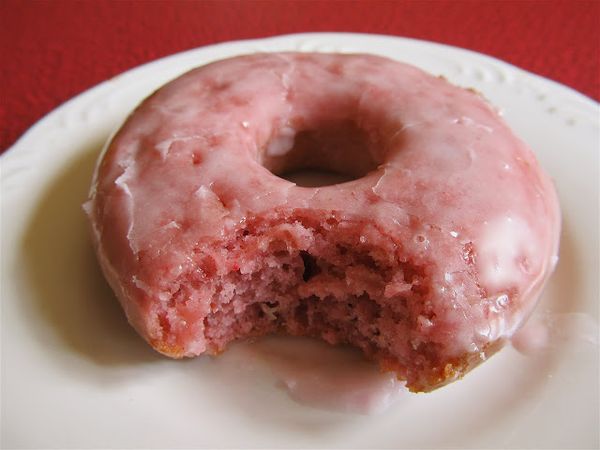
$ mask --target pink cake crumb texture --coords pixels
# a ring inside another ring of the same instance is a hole
[[[241,56],[196,69],[169,83],[143,102],[112,140],[102,158],[86,209],[90,218],[99,260],[132,325],[156,350],[175,358],[222,352],[231,341],[275,332],[318,337],[332,344],[350,343],[399,377],[414,391],[428,391],[458,378],[499,349],[530,314],[557,259],[560,224],[558,203],[552,184],[537,163],[530,149],[511,132],[493,109],[476,94],[404,64],[370,55],[285,54]],[[345,183],[313,188],[299,186],[276,175],[303,168],[333,170],[355,178]]]

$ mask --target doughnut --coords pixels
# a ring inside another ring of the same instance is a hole
[[[240,56],[199,67],[164,85],[140,104],[111,139],[99,161],[85,209],[99,263],[132,326],[157,351],[173,358],[220,354],[232,342],[273,333],[321,338],[329,343],[354,345],[384,370],[393,372],[414,392],[430,391],[457,379],[499,350],[530,315],[557,260],[560,213],[555,189],[528,146],[513,134],[494,109],[474,90],[461,88],[412,66],[379,56],[355,54],[268,53]],[[313,187],[299,185],[284,178],[290,172],[307,169],[342,173],[349,181]]]

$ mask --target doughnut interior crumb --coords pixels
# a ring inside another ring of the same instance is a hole
[[[203,351],[218,355],[234,340],[280,332],[293,335],[318,337],[332,344],[348,343],[361,349],[366,356],[378,361],[383,370],[394,370],[415,391],[449,378],[447,361],[441,364],[437,357],[437,346],[426,333],[436,320],[436,314],[427,298],[430,287],[427,267],[420,266],[409,259],[397,262],[398,244],[370,224],[341,220],[332,215],[317,216],[314,211],[296,212],[269,220],[259,219],[247,220],[243,226],[221,241],[197,246],[193,256],[198,269],[171,281],[170,295],[155,306],[156,323],[163,337],[152,345],[173,356],[192,356]]]

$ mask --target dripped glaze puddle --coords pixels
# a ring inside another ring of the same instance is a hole
[[[264,338],[251,343],[237,344],[219,358],[226,364],[233,363],[247,375],[251,374],[260,376],[268,373],[276,379],[275,384],[282,389],[296,402],[319,409],[363,415],[382,413],[403,397],[410,395],[402,383],[391,373],[381,373],[374,364],[366,360],[359,351],[349,347],[332,346],[314,339],[277,336]]]
[[[413,395],[405,387],[403,382],[398,381],[392,373],[381,373],[374,364],[366,360],[358,350],[342,346],[332,346],[315,339],[281,336],[271,336],[248,342],[236,344],[214,360],[224,372],[236,373],[238,377],[248,380],[268,380],[288,394],[295,402],[318,409],[354,414],[368,415],[383,413],[397,403]],[[523,355],[532,357],[545,354],[566,346],[584,351],[598,345],[599,329],[596,321],[590,314],[574,313],[561,314],[551,313],[537,313],[514,336],[511,341],[512,347]]]
[[[598,346],[599,336],[598,324],[591,315],[580,313],[567,313],[561,314],[547,313],[532,317],[511,339],[511,344],[516,350],[525,355],[532,355],[542,352],[555,350],[561,346],[568,344],[575,344],[575,348],[579,346]]]

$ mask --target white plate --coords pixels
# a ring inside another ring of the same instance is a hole
[[[432,43],[392,37],[351,34],[304,34],[222,44],[188,51],[140,67],[105,82],[67,102],[36,124],[1,158],[2,228],[2,445],[6,447],[346,447],[536,447],[598,447],[598,348],[567,344],[539,357],[524,357],[509,347],[459,382],[428,395],[411,396],[380,416],[355,416],[317,410],[294,403],[284,393],[267,382],[253,386],[238,377],[223,376],[209,358],[173,362],[155,354],[132,332],[99,274],[88,239],[85,219],[79,207],[86,195],[94,161],[108,135],[140,100],[166,81],[195,66],[229,56],[258,51],[298,50],[303,51],[368,52],[410,62],[460,85],[475,87],[499,107],[514,130],[535,149],[542,164],[556,182],[563,208],[564,228],[559,268],[546,292],[541,308],[561,312],[579,312],[598,317],[598,217],[599,141],[598,104],[574,91],[491,58],[473,52]]]

